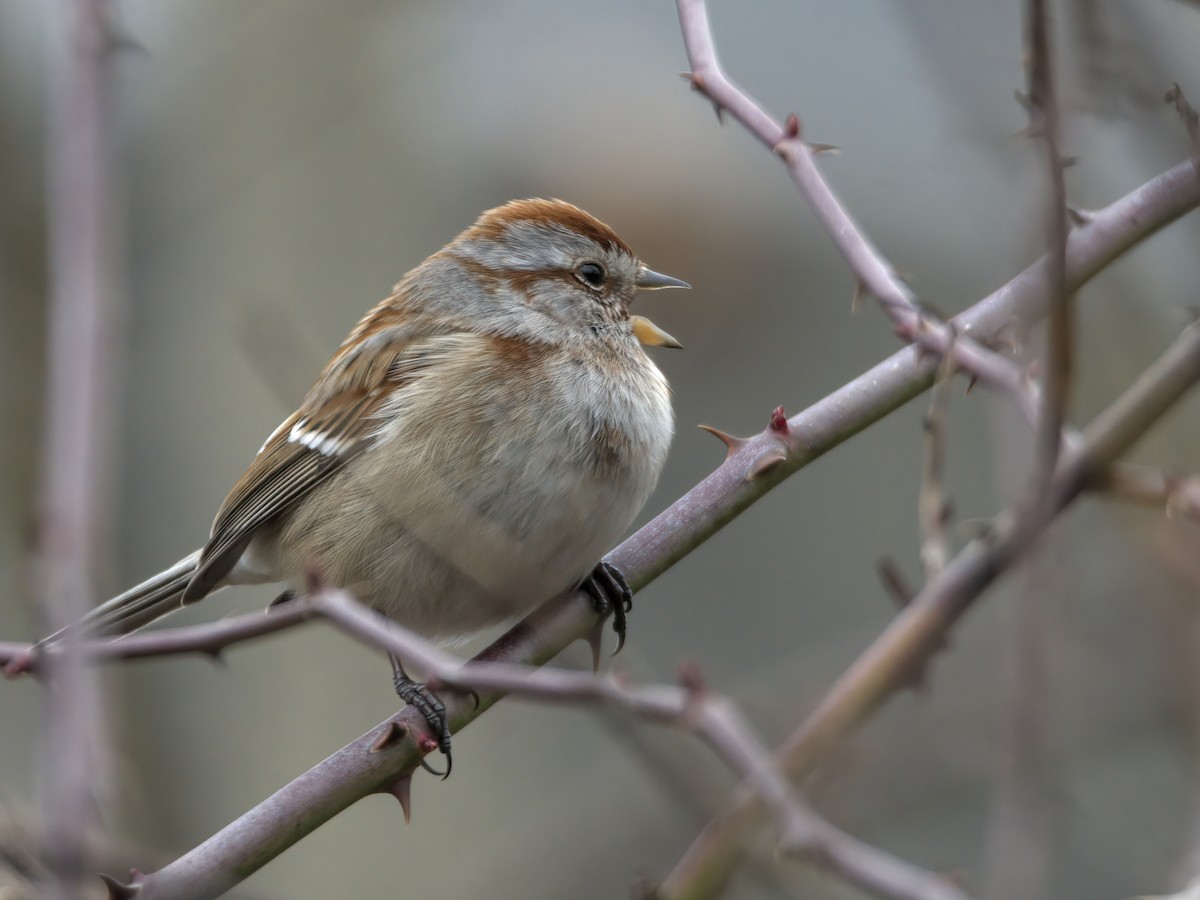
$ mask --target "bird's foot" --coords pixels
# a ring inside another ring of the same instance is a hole
[[[612,612],[613,619],[612,626],[618,637],[618,643],[613,655],[617,655],[624,646],[627,627],[627,615],[632,609],[633,592],[621,571],[608,562],[601,561],[579,587],[592,598],[595,610],[602,618]]]
[[[436,771],[422,757],[420,765],[432,774],[448,779],[452,768],[451,737],[445,705],[426,684],[414,681],[405,674],[403,670],[397,667],[394,676],[394,685],[397,695],[407,704],[415,708],[425,719],[437,742],[438,749],[446,757],[447,767],[444,773]]]

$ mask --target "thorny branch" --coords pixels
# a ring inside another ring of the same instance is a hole
[[[98,663],[194,653],[219,658],[225,649],[235,644],[271,634],[311,620],[316,614],[309,605],[302,603],[288,603],[273,607],[264,612],[246,614],[200,625],[170,628],[131,634],[115,639],[82,640],[78,645],[78,652],[90,663]],[[29,644],[0,642],[0,662],[7,676],[37,673],[61,651],[61,644],[49,644],[35,651]]]
[[[948,881],[872,847],[831,826],[804,803],[781,772],[738,706],[727,698],[707,691],[695,667],[681,666],[681,687],[662,685],[638,687],[627,685],[614,676],[498,662],[464,663],[355,601],[346,592],[327,590],[316,593],[311,600],[314,610],[348,633],[370,645],[420,665],[434,688],[449,687],[489,694],[494,699],[511,694],[556,703],[602,703],[647,720],[681,728],[704,740],[754,791],[765,807],[772,811],[780,831],[780,851],[806,857],[877,896],[894,900],[966,900],[965,895]]]
[[[1037,390],[1022,370],[1005,357],[989,349],[965,330],[960,334],[919,305],[914,295],[851,217],[819,172],[814,159],[816,151],[802,139],[799,120],[793,113],[782,126],[728,78],[720,67],[704,0],[676,0],[685,47],[692,70],[687,76],[695,89],[710,99],[719,112],[728,112],[769,149],[783,159],[789,173],[849,265],[860,289],[875,297],[892,322],[897,335],[936,355],[951,354],[958,369],[1010,396],[1028,421],[1036,420],[1038,405]]]
[[[342,590],[321,589],[262,614],[245,615],[214,623],[83,643],[78,647],[91,662],[191,652],[216,655],[229,646],[321,618],[369,646],[400,657],[424,670],[431,686],[475,691],[490,704],[508,693],[558,703],[602,703],[653,722],[678,727],[702,739],[757,791],[765,806],[773,811],[780,830],[780,852],[805,857],[879,897],[897,900],[966,900],[965,896],[948,881],[861,842],[824,821],[798,795],[780,771],[743,714],[733,702],[706,689],[694,667],[682,667],[680,687],[662,685],[633,687],[612,676],[499,662],[475,662],[468,665],[366,607]],[[175,896],[178,885],[169,865],[162,873],[134,876],[130,885],[108,881],[114,893],[135,889],[140,897]],[[53,646],[34,652],[25,646],[3,645],[0,656],[31,672],[58,652]],[[407,728],[389,722],[375,739],[370,751],[378,753],[405,740]],[[388,785],[409,814],[408,774]],[[437,742],[417,740],[427,752]]]

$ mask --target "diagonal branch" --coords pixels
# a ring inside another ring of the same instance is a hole
[[[678,727],[701,738],[752,788],[764,806],[772,811],[781,833],[780,851],[802,856],[885,900],[967,900],[965,895],[944,878],[925,871],[855,839],[822,819],[798,796],[737,705],[727,698],[707,690],[694,666],[681,666],[681,686],[628,686],[614,676],[497,662],[464,663],[359,603],[343,591],[321,591],[312,598],[314,610],[351,635],[392,655],[417,662],[429,675],[430,685],[453,687],[496,696],[515,695],[559,703],[604,704],[653,722]]]

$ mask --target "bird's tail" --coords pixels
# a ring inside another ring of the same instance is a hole
[[[182,595],[196,569],[201,552],[196,551],[165,570],[95,608],[77,622],[39,641],[35,647],[57,642],[70,631],[87,637],[121,634],[133,631],[182,607]]]

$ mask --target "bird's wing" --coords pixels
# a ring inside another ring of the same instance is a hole
[[[213,590],[232,568],[250,542],[256,529],[295,504],[373,443],[381,424],[380,415],[394,393],[419,377],[429,367],[444,336],[378,333],[367,340],[355,340],[356,331],[326,368],[299,408],[275,430],[223,503],[216,516],[208,543],[202,550],[196,571],[181,597],[184,604],[199,600]]]

